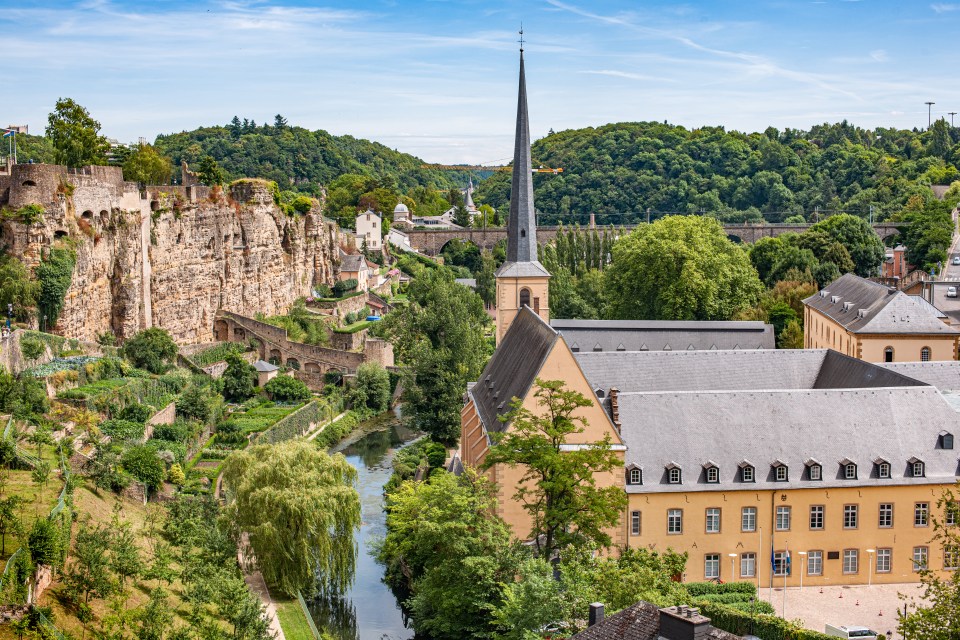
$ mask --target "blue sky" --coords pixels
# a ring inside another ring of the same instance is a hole
[[[809,125],[846,119],[862,126],[926,127],[928,99],[934,101],[934,118],[960,109],[960,84],[956,80],[957,42],[960,38],[960,3],[903,0],[738,1],[692,2],[573,0],[417,0],[286,2],[182,0],[53,2],[0,0],[0,54],[6,84],[0,100],[0,125],[28,123],[33,133],[41,131],[58,96],[70,96],[87,107],[102,124],[104,134],[124,141],[229,121],[234,114],[261,122],[281,113],[293,124],[372,139],[435,162],[500,162],[511,157],[516,88],[518,26],[524,23],[529,100],[533,135],[618,121],[665,120],[686,126],[717,125],[748,131]]]

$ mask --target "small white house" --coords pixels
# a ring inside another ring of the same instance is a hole
[[[371,210],[368,209],[365,213],[362,213],[357,216],[355,224],[356,232],[355,242],[358,249],[362,249],[365,241],[367,250],[376,251],[380,251],[382,247],[382,222],[381,217]]]

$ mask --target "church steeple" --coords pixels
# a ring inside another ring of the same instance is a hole
[[[529,123],[523,51],[521,39],[519,84],[514,157],[513,161],[509,219],[507,229],[507,257],[496,273],[497,299],[497,342],[501,339],[517,314],[524,306],[528,306],[545,320],[549,322],[548,287],[550,275],[538,260],[538,254],[531,160]]]

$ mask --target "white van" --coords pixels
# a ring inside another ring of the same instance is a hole
[[[844,638],[856,638],[862,640],[876,640],[879,634],[867,627],[859,626],[835,626],[828,624],[825,627],[825,634],[829,636]]]

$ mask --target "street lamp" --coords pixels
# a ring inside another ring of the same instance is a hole
[[[868,564],[868,586],[872,586],[872,577],[873,557],[874,552],[875,554],[875,549],[866,549],[869,555]]]
[[[735,560],[738,554],[736,553],[729,553],[728,556],[731,561],[731,571],[730,580],[731,582],[735,580]]]
[[[925,102],[925,103],[928,107],[928,129],[930,128],[932,120],[931,119],[931,109],[935,102],[929,101]]]
[[[799,551],[798,553],[801,557],[800,585],[799,589],[802,593],[804,568],[806,564],[806,560],[807,552],[805,551]]]

